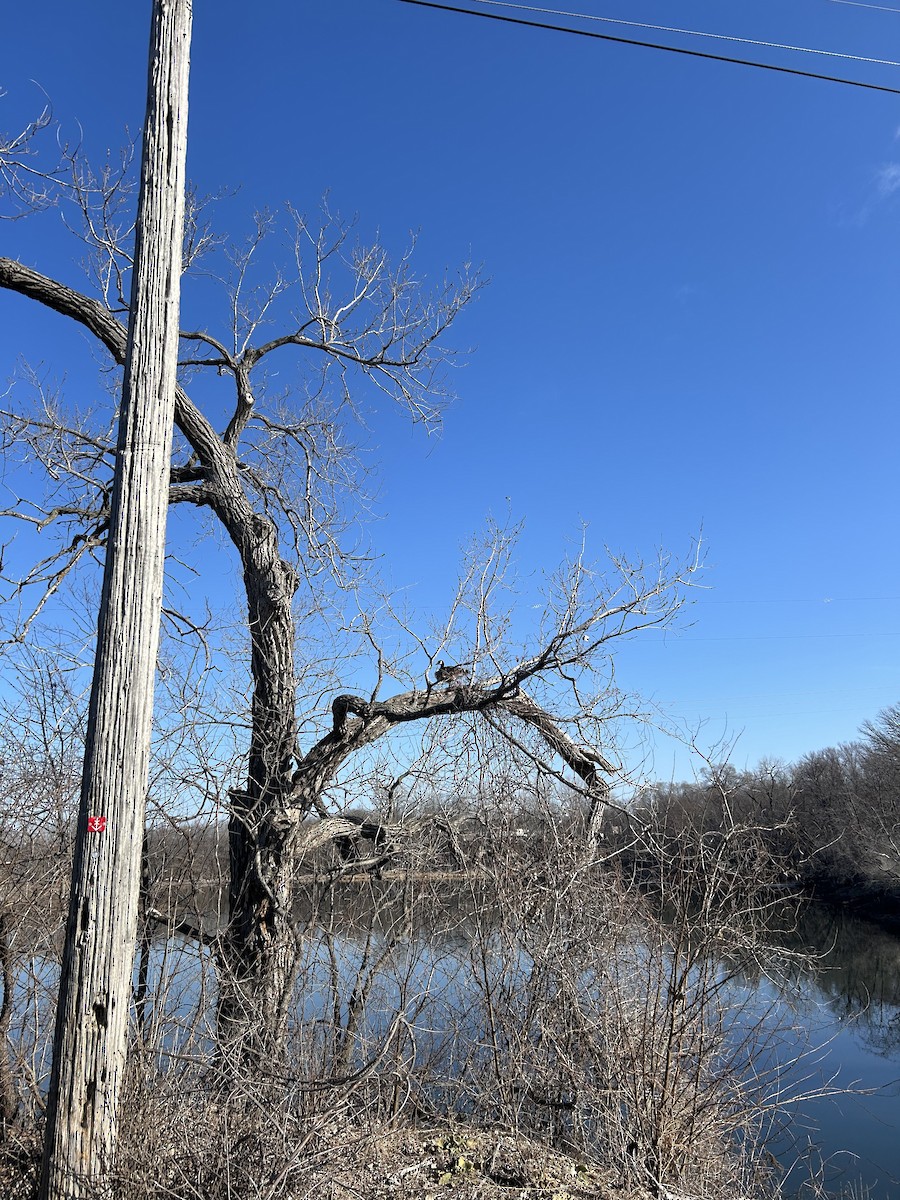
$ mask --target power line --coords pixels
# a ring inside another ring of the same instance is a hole
[[[483,12],[428,0],[399,0],[399,2],[454,13],[468,15],[484,19],[533,28],[571,34],[577,36],[614,43],[658,50],[685,56],[738,65],[742,65],[789,75],[826,81],[900,96],[900,89],[872,83],[772,64],[647,41],[529,20],[504,14]]]
[[[886,6],[863,2],[863,0],[830,0],[830,2],[861,8],[893,13],[900,14],[900,9]]]
[[[579,12],[573,12],[539,7],[502,0],[474,0],[479,4],[583,20],[710,39],[746,45],[777,49],[879,65],[900,67],[900,62],[848,53],[715,33],[601,16]]]

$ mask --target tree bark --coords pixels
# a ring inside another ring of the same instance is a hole
[[[294,943],[290,919],[294,857],[290,844],[301,815],[296,809],[292,780],[297,743],[293,600],[298,581],[292,568],[280,558],[276,528],[264,518],[254,517],[250,522],[253,535],[240,541],[251,643],[252,705],[250,754],[246,789],[233,791],[229,830],[229,925],[221,957],[218,1033],[221,1054],[231,1060],[272,1061],[280,1046],[291,983]]]
[[[191,0],[156,0],[153,11],[146,119],[129,326],[115,472],[67,930],[58,1007],[41,1189],[42,1200],[76,1200],[94,1191],[112,1167],[116,1147],[119,1099],[124,1076],[137,920],[153,694],[159,631],[178,343]]]

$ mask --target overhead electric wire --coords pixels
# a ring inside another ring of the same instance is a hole
[[[900,88],[841,77],[784,66],[636,39],[565,26],[534,21],[505,14],[485,12],[429,0],[399,0],[399,2],[457,14],[468,15],[488,20],[563,33],[614,43],[658,50],[701,59],[751,67],[789,75],[826,81],[900,96]]]
[[[900,67],[900,62],[842,52],[821,49],[696,30],[602,16],[593,14],[552,9],[511,2],[511,0],[473,0],[479,4],[556,16],[670,33],[710,39],[766,48],[771,48],[885,66]]]
[[[830,2],[861,8],[893,13],[900,14],[900,9],[892,7],[864,2],[861,0],[830,0]]]

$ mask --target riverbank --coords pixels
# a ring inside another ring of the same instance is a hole
[[[872,923],[895,935],[900,935],[900,887],[875,880],[838,881],[825,879],[814,882],[803,888],[800,894],[805,898],[846,911],[852,917]]]
[[[444,1196],[643,1200],[641,1188],[676,1197],[772,1200],[778,1189],[762,1147],[778,1075],[767,1012],[735,974],[765,950],[759,861],[741,872],[737,890],[730,858],[668,895],[665,917],[620,873],[586,868],[582,847],[572,838],[546,841],[526,859],[522,838],[496,839],[477,876],[405,872],[299,889],[294,916],[297,939],[278,1037],[261,1056],[252,1037],[272,1020],[248,998],[245,1040],[219,1037],[217,998],[224,964],[208,944],[221,919],[222,896],[198,892],[172,923],[155,922],[142,942],[132,1057],[119,1146],[118,1183],[106,1200],[270,1200]],[[19,1050],[9,1075],[18,1118],[38,1129],[57,975],[50,955],[37,971],[23,956],[11,1041]],[[698,885],[709,901],[696,905]]]
[[[423,1129],[366,1128],[351,1129],[336,1119],[330,1127],[316,1129],[307,1143],[286,1152],[283,1161],[269,1163],[268,1179],[261,1175],[252,1195],[267,1200],[514,1200],[651,1200],[650,1193],[624,1178],[623,1174],[551,1149],[521,1135],[500,1131],[471,1130],[457,1125]],[[148,1177],[131,1155],[129,1131],[124,1132],[125,1160],[107,1200],[165,1197],[169,1200],[242,1200],[251,1193],[241,1186],[239,1166],[234,1165],[234,1186],[227,1163],[222,1158],[220,1179],[181,1179],[180,1189],[171,1177],[172,1161],[156,1161],[154,1179]],[[8,1130],[0,1145],[0,1194],[6,1200],[34,1200],[40,1164],[40,1143],[38,1133]],[[668,1200],[688,1200],[689,1193],[664,1192]],[[207,1141],[198,1128],[198,1141]]]

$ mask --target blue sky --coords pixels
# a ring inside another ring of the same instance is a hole
[[[524,592],[555,566],[586,522],[591,546],[651,556],[659,545],[685,554],[702,528],[709,568],[681,633],[634,642],[619,656],[618,679],[684,720],[705,722],[703,740],[739,735],[733,761],[751,765],[764,755],[788,758],[853,737],[860,722],[900,698],[900,566],[896,550],[900,275],[900,97],[437,12],[389,0],[263,1],[195,4],[189,171],[201,192],[236,189],[221,211],[236,229],[255,208],[290,202],[310,212],[327,188],[333,205],[398,251],[419,230],[418,272],[436,280],[466,258],[483,264],[492,284],[459,322],[455,343],[473,349],[439,440],[430,441],[391,415],[374,421],[380,520],[372,535],[392,584],[411,588],[419,609],[440,608],[455,580],[460,548],[489,516],[525,521],[518,566]],[[45,2],[39,8],[16,5],[4,18],[2,127],[10,128],[35,105],[37,79],[70,132],[79,121],[89,148],[115,147],[142,119],[149,4]],[[900,14],[828,0],[583,0],[582,12],[900,60]],[[62,374],[76,392],[97,387],[83,340],[15,297],[0,295],[4,372],[19,352]],[[54,220],[0,227],[3,250],[78,286],[77,252]],[[900,69],[724,45],[728,52],[900,86]],[[691,773],[684,751],[660,737],[651,764],[664,777]],[[694,45],[690,38],[647,34],[648,39]],[[434,510],[415,499],[436,495]]]

